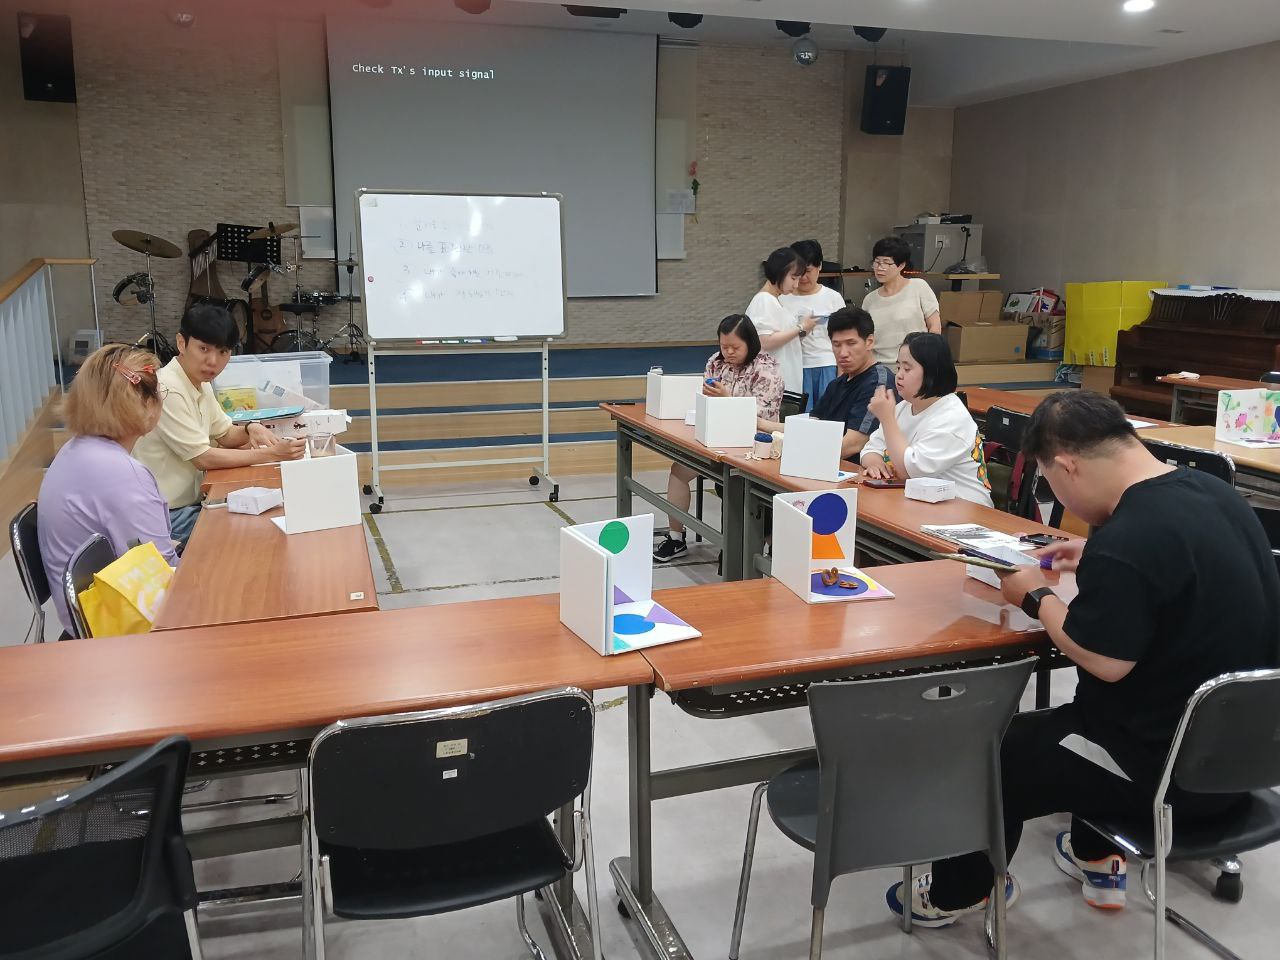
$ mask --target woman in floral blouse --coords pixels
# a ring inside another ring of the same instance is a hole
[[[707,361],[705,379],[716,382],[703,385],[703,393],[712,397],[753,396],[757,402],[757,427],[769,430],[778,419],[783,392],[783,378],[778,362],[767,353],[761,352],[760,338],[753,323],[747,316],[736,314],[723,318],[718,327],[720,350]],[[695,471],[679,463],[672,464],[666,497],[674,505],[688,512],[691,500],[690,482],[696,477]],[[683,523],[675,517],[669,517],[669,534],[654,549],[654,560],[664,563],[687,553]]]

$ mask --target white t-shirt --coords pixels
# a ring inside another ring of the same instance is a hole
[[[895,419],[906,437],[905,466],[908,478],[929,477],[955,481],[957,497],[989,507],[993,506],[982,443],[975,422],[958,396],[953,393],[940,398],[919,415],[913,415],[909,401],[900,401],[895,407]],[[869,454],[883,455],[886,450],[883,426],[878,426],[862,450],[862,459]]]
[[[927,282],[919,277],[908,278],[906,286],[893,296],[882,296],[882,288],[870,291],[863,300],[862,307],[871,315],[874,322],[875,347],[874,351],[877,362],[885,363],[896,370],[899,349],[903,340],[909,333],[927,331],[925,319],[940,310],[937,297]]]
[[[798,326],[796,319],[780,302],[778,297],[761,290],[752,299],[746,310],[746,314],[761,335],[793,329]],[[797,336],[776,349],[766,349],[780,365],[785,390],[797,393],[803,392],[802,351],[800,340]]]
[[[830,287],[819,285],[817,290],[810,295],[790,294],[778,298],[783,305],[797,320],[810,312],[818,317],[828,317],[834,312],[846,306],[844,299],[839,293]],[[803,368],[835,366],[835,359],[825,320],[818,322],[810,333],[801,342]]]

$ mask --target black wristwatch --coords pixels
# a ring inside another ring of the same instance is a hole
[[[1046,586],[1029,591],[1024,597],[1021,603],[1021,609],[1028,617],[1038,620],[1041,605],[1044,598],[1050,596],[1056,596],[1050,588]]]

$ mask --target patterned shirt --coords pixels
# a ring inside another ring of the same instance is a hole
[[[777,421],[784,389],[781,369],[777,361],[767,353],[761,351],[750,365],[739,367],[729,365],[718,352],[708,360],[705,371],[705,379],[718,378],[733,396],[754,396],[757,401],[757,415],[763,419]]]

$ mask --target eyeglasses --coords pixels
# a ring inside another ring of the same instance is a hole
[[[897,265],[891,258],[878,258],[872,261],[872,265],[873,269],[878,267],[886,269],[890,269]]]

